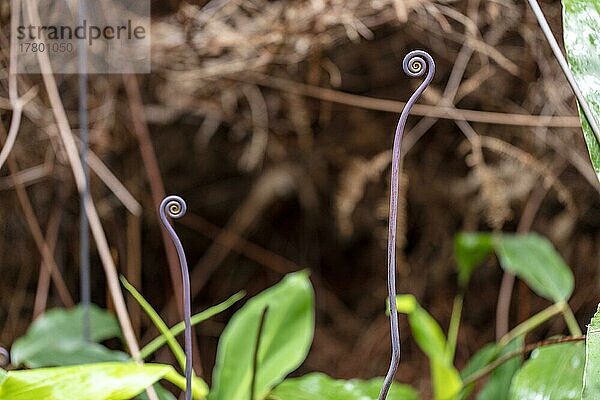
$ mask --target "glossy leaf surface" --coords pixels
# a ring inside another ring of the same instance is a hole
[[[306,271],[288,274],[281,282],[250,299],[232,318],[221,335],[218,348],[216,364],[213,375],[213,386],[209,399],[214,400],[251,400],[250,391],[253,372],[253,364],[260,321],[262,312],[267,308],[257,358],[258,364],[256,374],[255,399],[260,400],[265,398],[272,388],[280,382],[303,362],[311,345],[314,331],[314,293]]]
[[[0,386],[0,400],[31,400],[35,399],[52,400],[128,400],[140,393],[146,388],[172,372],[172,367],[164,365],[140,365],[133,363],[103,363],[101,364],[90,364],[79,366],[48,368],[8,372],[6,380]]]
[[[513,378],[509,399],[514,400],[562,400],[579,399],[581,395],[583,374],[585,358],[585,347],[583,343],[564,343],[543,347],[535,350],[529,359]]]
[[[592,319],[588,328],[586,338],[586,357],[584,373],[584,386],[582,400],[600,399],[600,307]]]
[[[287,379],[273,390],[267,399],[275,400],[377,400],[383,381],[382,377],[364,381],[362,380],[336,380],[322,373],[312,373],[299,378]],[[394,383],[391,388],[386,400],[418,400],[418,396],[415,390],[411,386]]]

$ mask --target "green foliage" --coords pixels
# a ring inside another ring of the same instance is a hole
[[[513,377],[521,366],[522,362],[521,358],[515,357],[501,365],[493,371],[490,378],[477,397],[477,400],[508,400],[509,396],[509,390]],[[519,349],[523,346],[523,337],[518,337],[502,348],[499,355],[500,356],[510,353]]]
[[[175,396],[167,390],[160,385],[156,383],[153,387],[157,395],[159,400],[177,400]],[[142,392],[139,396],[136,397],[136,399],[141,400],[149,400],[149,398],[146,392]]]
[[[275,388],[267,398],[269,400],[377,400],[382,384],[384,379],[377,378],[366,381],[356,380],[335,380],[324,374],[320,373],[312,373],[299,378],[287,379]],[[418,400],[419,398],[415,390],[410,386],[394,383],[391,388],[387,398],[389,400]]]
[[[563,23],[564,39],[568,61],[579,87],[587,101],[598,124],[600,124],[600,30],[599,26],[600,16],[600,0],[563,0]],[[579,111],[585,140],[587,144],[591,160],[599,180],[600,178],[600,144],[594,135],[584,115]]]
[[[566,301],[571,296],[574,286],[574,279],[571,271],[548,240],[536,234],[504,234],[492,235],[488,233],[460,233],[455,240],[455,256],[457,260],[460,285],[467,285],[475,265],[482,263],[493,249],[498,256],[502,268],[506,271],[514,274],[527,283],[531,289],[539,295],[555,302]]]
[[[213,316],[222,312],[229,308],[245,296],[245,292],[238,292],[223,302],[207,309],[206,310],[192,316],[191,320],[192,326],[196,325],[212,317]],[[166,343],[167,343],[167,336],[161,334],[141,349],[140,354],[141,358],[145,359],[151,355]],[[170,328],[170,333],[174,336],[181,334],[186,327],[183,321]]]
[[[0,400],[31,400],[35,399],[52,400],[127,400],[140,393],[146,388],[162,378],[170,379],[174,372],[172,367],[164,365],[140,365],[133,363],[104,363],[77,366],[48,368],[20,371],[9,371],[5,379],[0,386]],[[198,392],[196,398],[203,398],[202,394]]]
[[[85,364],[112,361],[129,361],[130,357],[126,353],[110,350],[98,343],[85,341],[83,337],[82,324],[82,308],[78,306],[72,310],[58,309],[48,311],[37,319],[31,326],[26,335],[19,339],[13,344],[12,353],[13,365],[25,365],[31,368]],[[110,313],[92,304],[90,311],[91,321],[91,340],[100,341],[121,336],[121,332],[115,317]],[[193,316],[192,324],[197,324],[225,310],[243,297],[243,293],[237,293],[222,303]],[[165,335],[160,335],[141,350],[145,359],[167,342]],[[175,400],[175,396],[156,383],[154,387],[160,400]],[[207,393],[207,387],[204,382],[196,378],[194,382],[196,389],[196,393]],[[170,329],[171,335],[178,335],[184,330],[184,323],[179,323]],[[183,387],[183,381],[175,375],[170,375],[172,379],[176,381]],[[0,370],[0,384],[6,375],[4,371]],[[147,399],[146,393],[142,393],[137,397],[142,400]]]
[[[518,235],[502,234],[495,239],[495,247],[504,270],[513,273],[526,282],[532,290],[541,296],[555,302],[565,301],[569,299],[574,287],[574,278],[571,270],[564,262],[559,254],[548,240],[536,234]]]
[[[497,358],[500,346],[496,343],[489,343],[484,346],[475,353],[464,368],[460,373],[462,379],[465,380],[485,367]],[[473,390],[475,385],[473,384],[464,385],[460,398],[465,400]]]
[[[429,359],[435,400],[467,399],[474,386],[473,381],[489,374],[489,379],[476,398],[482,400],[577,399],[583,387],[584,353],[586,357],[586,390],[581,400],[598,399],[600,313],[591,321],[585,353],[583,343],[569,343],[544,347],[533,352],[531,358],[521,367],[521,357],[512,357],[494,368],[489,365],[504,355],[518,355],[527,332],[561,312],[567,321],[567,300],[572,291],[572,274],[548,241],[536,235],[459,234],[454,243],[464,289],[472,272],[494,250],[497,254],[503,267],[519,276],[538,292],[556,303],[517,326],[497,343],[489,344],[476,353],[460,375],[454,366],[452,347],[458,331],[462,301],[455,302],[453,341],[447,339],[438,322],[410,295],[396,296],[396,308],[407,316],[414,339]],[[283,379],[303,362],[308,352],[314,331],[314,293],[306,271],[287,275],[281,282],[252,298],[234,315],[221,336],[213,378],[213,389],[210,393],[204,381],[194,376],[192,391],[194,399],[227,400],[376,400],[382,383],[381,377],[369,380],[336,380],[320,373],[312,373],[299,378]],[[8,372],[0,370],[0,400],[48,399],[123,400],[132,398],[147,399],[143,389],[153,384],[161,400],[175,400],[174,396],[156,382],[164,378],[183,390],[186,380],[170,366],[153,364],[139,365],[127,361]],[[53,310],[38,319],[12,349],[18,360],[29,365],[75,361],[84,354],[87,362],[97,361],[93,353],[80,350],[82,343],[92,348],[99,346],[110,353],[98,343],[84,343],[81,328],[82,311],[78,308],[73,310]],[[169,329],[155,311],[131,285],[122,281],[160,329],[161,335],[145,348],[147,356],[166,343],[182,352],[174,336],[183,332],[183,322]],[[121,336],[114,316],[93,306],[92,339],[99,341]],[[418,400],[418,395],[411,387],[394,383],[387,400]],[[244,294],[236,294],[224,302],[194,316],[193,322],[198,323],[234,304]],[[264,310],[268,310],[265,317],[257,350],[259,324]],[[73,358],[69,358],[68,343],[73,346]],[[255,386],[254,398],[250,393],[254,376]]]
[[[534,351],[529,359],[514,377],[510,390],[510,400],[537,400],[541,399],[560,400],[577,399],[581,395],[585,355],[585,349],[583,343],[564,343],[539,348]]]
[[[166,324],[159,315],[138,291],[121,275],[121,281],[126,290],[131,294],[151,320],[154,325],[165,338],[169,346],[181,368],[183,371],[185,368],[185,353]]]
[[[484,261],[492,253],[494,248],[493,244],[492,235],[488,233],[475,233],[461,232],[455,236],[454,245],[455,258],[458,266],[458,278],[459,284],[463,289],[467,286],[474,269]]]
[[[600,398],[600,304],[598,310],[592,319],[588,327],[586,338],[586,348],[584,376],[582,400],[591,400]]]
[[[429,357],[435,399],[445,400],[454,398],[460,391],[462,387],[462,382],[459,373],[453,365],[453,360],[448,359],[446,352],[447,345],[445,336],[440,326],[430,314],[420,306],[412,295],[397,296],[396,303],[398,311],[407,314],[412,333],[415,340],[421,349]]]
[[[134,298],[146,313],[161,334],[165,339],[178,362],[182,370],[185,370],[185,365],[186,361],[185,357],[185,353],[175,338],[173,333],[159,315],[138,291],[121,275],[121,281],[125,288]],[[194,375],[192,377],[192,386],[197,388],[198,391],[205,394],[208,393],[208,388],[205,382],[201,379]],[[173,376],[177,385],[178,383],[183,390],[185,390],[185,383],[180,376]]]
[[[314,293],[306,272],[302,271],[288,275],[278,284],[268,289],[249,300],[233,317],[225,329],[219,341],[216,364],[213,375],[213,387],[209,399],[214,400],[251,400],[250,391],[253,373],[253,363],[260,319],[264,309],[268,309],[263,328],[260,347],[257,356],[258,365],[256,373],[255,400],[264,399],[271,389],[285,378],[287,374],[296,369],[305,359],[311,344],[314,330]]]
[[[86,341],[82,330],[83,310],[81,306],[70,309],[57,309],[49,310],[33,322],[26,334],[15,342],[11,349],[11,359],[14,366],[24,365],[30,368],[37,368],[51,366],[61,366],[110,361],[125,361],[129,359],[128,355],[122,352],[112,351],[101,345],[97,342],[121,336],[121,331],[115,317],[108,312],[92,304],[90,308],[90,331],[93,344]]]
[[[504,355],[511,354],[523,346],[523,339],[525,334],[555,315],[562,313],[571,331],[578,332],[578,327],[566,302],[573,292],[574,280],[572,272],[548,240],[536,234],[519,234],[459,233],[455,239],[455,257],[457,262],[459,287],[466,287],[476,266],[482,263],[493,251],[497,254],[501,267],[506,271],[516,275],[525,282],[539,295],[553,301],[554,305],[526,320],[506,335],[500,342],[487,345],[477,352],[462,372],[461,376],[468,382],[472,382],[471,377],[484,376],[483,372],[493,362]],[[527,371],[537,371],[536,354],[522,369],[520,357],[514,357],[495,368],[486,384],[477,396],[478,400],[515,399],[527,392],[534,393],[538,389],[551,386],[538,385],[531,381],[532,377]],[[462,389],[461,398],[466,399],[474,388],[473,383],[469,383]],[[546,397],[542,394],[541,397],[528,397],[552,400],[559,400],[563,397]],[[542,349],[542,362],[546,361],[547,349]],[[557,366],[562,360],[557,360],[553,367]]]

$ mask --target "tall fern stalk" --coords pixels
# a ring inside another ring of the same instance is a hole
[[[398,312],[395,306],[396,290],[395,252],[396,248],[397,214],[399,183],[399,176],[401,156],[401,145],[404,131],[408,116],[411,109],[433,79],[435,72],[435,63],[433,59],[427,52],[420,50],[414,50],[406,55],[403,61],[403,70],[410,77],[420,77],[427,74],[424,80],[408,100],[401,114],[395,133],[392,156],[391,184],[390,197],[388,242],[388,271],[387,282],[390,305],[390,323],[392,354],[389,368],[379,395],[379,400],[385,400],[394,378],[400,361],[400,340],[398,322]]]

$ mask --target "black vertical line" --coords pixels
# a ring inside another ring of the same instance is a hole
[[[85,186],[80,201],[80,222],[79,226],[80,240],[80,290],[81,302],[83,309],[83,319],[82,324],[85,339],[91,341],[90,311],[91,295],[90,272],[90,252],[89,223],[85,207],[85,203],[90,199],[88,156],[89,146],[89,134],[88,127],[89,123],[88,112],[88,82],[87,47],[84,39],[79,40],[78,66],[79,68],[79,109],[80,137],[81,141],[80,150],[81,161],[84,171]],[[86,0],[79,0],[78,5],[78,23],[81,24],[86,20],[87,12],[87,7]]]

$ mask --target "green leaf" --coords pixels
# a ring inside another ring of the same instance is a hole
[[[123,285],[127,291],[131,294],[148,316],[159,331],[165,338],[169,346],[182,370],[185,370],[186,358],[184,351],[166,324],[159,315],[138,291],[128,282],[124,276],[119,277]]]
[[[458,278],[459,284],[463,289],[467,286],[474,269],[489,257],[493,250],[493,242],[491,233],[473,233],[461,232],[455,236],[454,243],[454,255],[457,263],[458,271]]]
[[[6,379],[7,377],[7,372],[3,369],[0,368],[0,387]]]
[[[439,400],[452,400],[456,398],[462,388],[462,382],[459,373],[452,364],[444,360],[434,359],[429,360],[432,373],[432,378],[434,395],[434,399]]]
[[[218,347],[216,364],[213,374],[213,386],[209,399],[214,400],[249,400],[253,369],[253,362],[260,318],[264,309],[268,308],[262,332],[260,348],[258,354],[258,367],[256,373],[255,399],[260,400],[289,373],[297,368],[304,360],[311,345],[314,329],[314,293],[306,271],[288,274],[281,282],[252,298],[234,315],[221,336]]]
[[[159,400],[177,400],[175,396],[159,384],[158,384],[153,385],[153,386],[157,395]],[[149,399],[146,392],[142,392],[136,399],[141,400],[149,400]]]
[[[489,233],[459,233],[455,239],[455,257],[458,265],[459,283],[463,289],[467,285],[473,270],[478,265],[495,249],[503,269],[518,276],[523,280],[539,295],[555,302],[566,301],[572,294],[574,283],[573,275],[571,271],[548,240],[536,234],[507,234],[493,235]]]
[[[476,400],[508,400],[510,384],[515,374],[522,365],[522,361],[520,357],[513,357],[513,358],[497,367],[492,373],[489,379],[484,387],[478,395]],[[498,356],[502,356],[522,348],[524,342],[523,337],[518,337],[505,346]]]
[[[497,358],[498,352],[498,343],[489,343],[482,347],[474,354],[460,373],[462,379],[465,380],[485,367]],[[466,399],[475,387],[475,383],[473,383],[463,388],[461,395],[461,399]]]
[[[186,361],[185,354],[183,350],[166,324],[158,314],[139,292],[121,275],[121,281],[124,286],[141,306],[157,328],[165,338],[168,344],[179,363],[182,370],[184,370]],[[193,396],[203,398],[208,392],[208,388],[205,382],[194,375],[192,377],[192,388]],[[173,370],[164,377],[178,386],[185,391],[185,378],[178,374]]]
[[[83,309],[80,305],[72,309],[57,309],[49,310],[33,322],[25,335],[16,341],[11,348],[11,362],[16,366],[24,365],[30,368],[70,365],[106,361],[124,361],[130,358],[124,353],[110,350],[96,342],[122,336],[116,317],[92,304],[90,306],[91,340],[95,343],[89,343],[85,340],[82,327]]]
[[[245,292],[238,292],[223,302],[207,309],[206,310],[192,316],[191,320],[192,326],[196,325],[229,308],[238,301],[245,296]],[[140,350],[140,355],[142,359],[145,359],[151,355],[167,342],[166,336],[161,334],[161,335],[154,339]],[[173,336],[177,336],[183,332],[185,328],[184,322],[181,322],[170,328],[170,331]]]
[[[596,122],[600,124],[600,2],[596,0],[563,0],[563,7],[564,39],[568,62],[580,89],[590,107]],[[587,144],[591,161],[600,181],[600,144],[594,135],[584,115],[580,109],[580,115],[585,140]]]
[[[383,378],[377,378],[366,381],[358,380],[335,380],[325,374],[319,373],[311,373],[299,378],[287,379],[275,388],[267,398],[273,400],[373,400],[377,400],[383,382]],[[388,394],[387,400],[418,400],[418,396],[415,390],[411,386],[393,383]]]
[[[503,234],[494,237],[495,246],[501,265],[504,270],[514,274],[527,283],[530,288],[539,295],[555,302],[567,301],[571,295],[574,287],[574,278],[572,272],[552,245],[547,239],[535,234],[519,235]]]
[[[410,326],[415,340],[424,353],[431,359],[443,359],[446,346],[446,338],[441,328],[435,319],[425,310],[418,305],[413,312],[408,315]]]
[[[584,378],[582,400],[593,400],[600,398],[600,313],[600,304],[598,310],[592,319],[588,328],[586,338],[586,356],[584,372]]]
[[[509,396],[509,400],[558,400],[579,399],[581,394],[585,355],[585,349],[583,343],[565,343],[543,347],[535,350],[529,359],[513,378]]]
[[[437,322],[426,310],[421,307],[412,295],[397,296],[396,303],[402,306],[397,310],[407,314],[412,333],[416,342],[424,353],[429,357],[435,400],[444,400],[453,399],[460,391],[462,387],[462,381],[458,372],[451,362],[446,356],[446,338],[441,328]]]
[[[162,378],[174,373],[172,367],[166,365],[152,364],[139,365],[135,363],[103,363],[77,366],[35,369],[36,370],[14,371],[8,372],[7,378],[0,387],[0,400],[123,400],[128,400],[140,393],[146,388]]]

